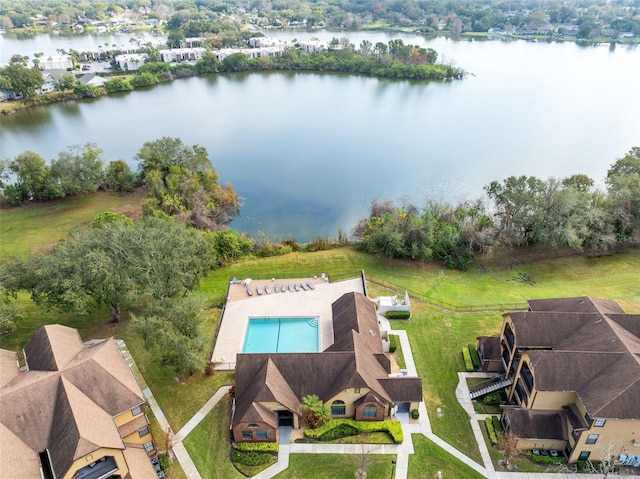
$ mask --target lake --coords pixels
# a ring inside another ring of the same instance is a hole
[[[336,236],[338,228],[348,233],[366,213],[372,198],[419,205],[429,200],[456,202],[482,197],[484,184],[513,175],[533,175],[544,178],[586,173],[601,186],[609,166],[634,146],[640,146],[640,52],[633,46],[580,46],[574,43],[426,39],[420,36],[362,32],[318,32],[279,32],[272,35],[289,39],[347,37],[357,45],[365,38],[373,43],[400,37],[406,42],[436,49],[445,62],[451,62],[471,73],[463,80],[446,82],[395,81],[339,74],[287,73],[256,73],[189,78],[129,93],[40,107],[0,118],[0,157],[11,158],[28,149],[50,160],[68,145],[94,142],[104,149],[105,160],[124,159],[134,166],[133,157],[144,142],[165,136],[180,137],[185,143],[205,146],[222,182],[232,181],[243,202],[241,214],[231,226],[255,235],[261,232],[273,238],[293,236],[302,242],[317,236]]]

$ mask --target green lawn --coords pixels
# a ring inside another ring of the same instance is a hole
[[[437,471],[441,471],[444,478],[479,479],[484,477],[463,463],[459,461],[451,455],[443,450],[437,445],[422,435],[413,434],[414,454],[409,456],[409,477],[412,479],[433,479]]]
[[[274,477],[278,479],[300,479],[304,478],[323,479],[353,479],[361,461],[362,457],[358,455],[334,454],[290,454],[289,459],[289,467]],[[367,470],[367,479],[387,479],[391,477],[392,471],[392,461],[396,461],[396,456],[390,455],[368,454],[367,459],[368,463]]]
[[[190,454],[199,472],[203,479],[230,479],[243,477],[232,465],[229,458],[229,449],[230,399],[228,395],[221,400],[205,418],[186,438],[183,442]]]
[[[17,255],[26,256],[30,253],[43,250],[53,245],[59,240],[65,237],[72,228],[90,223],[97,215],[107,211],[113,211],[120,212],[134,218],[140,217],[142,212],[140,202],[144,193],[140,191],[130,195],[122,196],[102,192],[69,199],[42,203],[13,208],[0,209],[0,233],[1,243],[0,256]]]

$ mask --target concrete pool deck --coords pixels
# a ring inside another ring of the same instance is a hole
[[[324,278],[295,278],[283,280],[251,280],[253,296],[248,296],[246,286],[240,282],[230,284],[225,308],[211,359],[216,370],[230,370],[235,368],[236,356],[242,349],[249,317],[254,316],[267,317],[320,316],[320,352],[334,343],[332,323],[332,303],[346,293],[353,292],[365,293],[364,286],[361,278],[352,279],[330,283]],[[301,290],[292,292],[275,293],[275,285],[302,283],[313,283],[315,290]],[[267,284],[270,288],[271,294],[264,293],[264,288]],[[257,287],[262,288],[263,294],[257,295]]]

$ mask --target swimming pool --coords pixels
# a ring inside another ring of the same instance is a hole
[[[249,317],[243,348],[243,353],[280,353],[303,352],[319,352],[319,317]]]

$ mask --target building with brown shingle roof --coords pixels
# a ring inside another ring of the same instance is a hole
[[[106,477],[138,479],[153,479],[157,477],[148,456],[156,452],[144,411],[145,398],[121,355],[113,338],[84,345],[77,330],[60,325],[48,325],[39,329],[24,348],[26,367],[22,371],[18,368],[17,353],[0,350],[0,466],[0,476],[14,479],[29,478],[92,479]]]
[[[318,353],[255,354],[251,353],[238,354],[236,360],[235,406],[232,424],[235,441],[276,441],[278,425],[292,425],[296,428],[300,427],[303,413],[301,406],[304,396],[316,394],[330,410],[333,418],[354,418],[358,420],[382,420],[389,417],[400,403],[411,409],[416,409],[422,398],[422,386],[420,377],[390,377],[391,366],[388,354],[384,353],[374,304],[363,293],[351,292],[343,295],[332,304],[332,317],[335,339],[332,345]]]
[[[518,447],[522,449],[554,449],[563,452],[570,464],[579,460],[600,460],[606,455],[634,454],[640,457],[640,315],[625,314],[617,303],[590,297],[529,300],[529,312],[505,313],[500,338],[500,357],[505,377],[513,377],[513,384],[507,391],[510,405],[503,409],[502,420],[505,429],[518,436]]]

